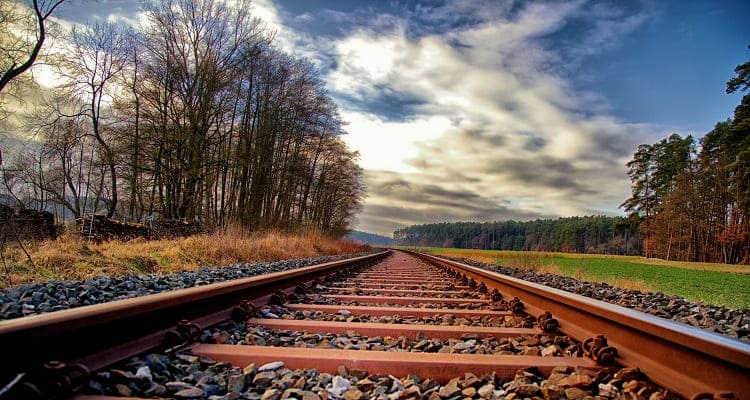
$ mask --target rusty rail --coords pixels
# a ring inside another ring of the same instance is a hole
[[[498,288],[505,294],[523,299],[526,312],[538,316],[549,310],[559,324],[559,330],[581,341],[606,333],[607,344],[617,349],[617,362],[625,366],[636,366],[646,373],[654,382],[665,387],[686,398],[711,398],[729,390],[741,399],[750,399],[750,345],[716,334],[611,304],[474,267],[461,263],[417,252],[408,252],[425,260],[460,272],[470,278],[485,283],[490,289]]]
[[[88,379],[88,371],[99,369],[148,350],[189,344],[202,329],[230,318],[282,329],[303,328],[343,332],[351,326],[344,323],[252,319],[254,312],[248,299],[259,305],[273,301],[286,303],[290,309],[333,311],[342,306],[287,304],[286,295],[326,274],[354,266],[372,264],[385,257],[390,252],[382,252],[374,255],[237,280],[9,321],[0,322],[0,341],[3,345],[4,362],[0,364],[0,377],[13,376],[20,371],[28,374],[24,381],[32,395],[43,398],[43,392],[70,393]],[[686,398],[701,399],[719,397],[728,390],[739,398],[750,399],[750,346],[728,338],[620,307],[433,256],[410,252],[428,262],[455,271],[465,277],[464,282],[452,287],[470,290],[501,291],[506,300],[515,296],[523,300],[510,303],[512,310],[540,316],[540,326],[555,319],[558,330],[585,343],[601,345],[603,349],[616,349],[616,362],[624,366],[637,366],[653,381]],[[332,350],[267,348],[262,346],[190,345],[194,352],[239,363],[288,357],[289,367],[321,367],[322,363],[334,370],[343,357],[360,366],[397,372],[404,367],[447,378],[460,372],[461,365],[511,374],[518,368],[536,363],[544,372],[558,365],[579,365],[589,367],[595,362],[587,359],[543,360],[525,356],[479,357],[465,355],[385,354],[363,351],[344,353]],[[522,334],[526,330],[471,327],[388,326],[377,323],[357,323],[362,334],[383,335],[389,332],[407,336],[426,335],[446,338],[461,333],[496,336]],[[399,308],[386,306],[352,305],[345,307],[353,314],[391,315],[396,314],[428,315],[448,311],[440,308]],[[410,289],[380,289],[381,295],[350,297],[365,304],[375,298],[388,303],[414,303]],[[451,310],[456,315],[508,315],[511,311],[473,310]],[[423,297],[419,301],[451,304],[457,300]],[[323,294],[322,298],[349,300],[347,295]],[[398,281],[398,272],[388,276],[365,278]],[[484,304],[485,300],[461,299],[464,303],[478,302]],[[606,333],[607,343],[601,343],[597,336]],[[399,291],[407,296],[383,296]],[[615,353],[602,352],[602,357],[613,357]],[[424,281],[425,286],[441,283]]]
[[[89,306],[0,322],[0,339],[3,361],[0,365],[0,376],[5,383],[17,376],[24,376],[23,385],[30,398],[46,398],[50,392],[57,393],[73,392],[88,380],[88,372],[105,367],[148,350],[176,346],[191,342],[203,328],[234,317],[244,319],[252,315],[248,301],[265,303],[281,289],[290,292],[301,283],[310,282],[322,275],[359,265],[369,265],[385,257],[390,252],[384,251],[375,254],[274,273]]]

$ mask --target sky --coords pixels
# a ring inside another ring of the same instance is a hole
[[[725,82],[734,75],[734,67],[750,59],[749,2],[740,0],[704,1],[501,1],[461,0],[451,1],[255,0],[253,11],[277,32],[276,45],[291,54],[308,59],[317,66],[332,98],[337,102],[348,133],[342,139],[359,153],[368,194],[354,229],[390,236],[395,229],[414,224],[449,221],[525,220],[580,215],[623,215],[618,207],[631,193],[625,165],[639,144],[656,142],[673,132],[700,138],[717,122],[730,118],[741,94],[727,95]],[[56,14],[67,22],[82,23],[106,19],[137,23],[139,0],[69,0]]]

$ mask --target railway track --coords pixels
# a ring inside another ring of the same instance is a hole
[[[98,391],[128,397],[203,398],[257,398],[262,400],[340,398],[355,400],[367,398],[502,398],[509,399],[533,397],[552,399],[598,397],[658,400],[670,397],[691,399],[750,398],[750,345],[623,308],[431,256],[388,251],[369,256],[205,286],[20,319],[0,323],[0,341],[5,348],[0,370],[4,388],[0,398],[75,398],[79,400],[105,399],[109,397],[85,394]],[[185,371],[166,377],[178,365],[188,365]]]

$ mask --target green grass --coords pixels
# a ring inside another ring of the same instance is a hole
[[[681,296],[694,301],[701,301],[708,304],[717,305],[722,305],[732,308],[750,308],[750,275],[728,272],[699,270],[619,260],[615,258],[572,258],[552,257],[544,259],[544,263],[558,266],[563,275],[575,276],[579,270],[589,280],[602,281],[613,278],[623,280],[634,280],[643,282],[654,291]]]
[[[640,257],[557,253],[435,248],[421,248],[421,250],[435,254],[453,257],[463,257],[479,261],[549,273],[564,275],[587,281],[605,282],[614,286],[645,291],[655,291],[684,297],[690,300],[739,309],[750,308],[750,266],[721,264],[676,262]]]

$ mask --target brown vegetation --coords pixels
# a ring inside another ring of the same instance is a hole
[[[248,233],[238,228],[231,228],[222,232],[198,235],[179,239],[147,241],[143,238],[125,242],[113,241],[94,243],[82,238],[76,233],[68,233],[54,240],[25,244],[34,263],[31,264],[21,249],[15,246],[4,249],[3,256],[6,265],[0,287],[7,287],[10,283],[15,284],[53,280],[65,280],[86,279],[97,275],[118,276],[146,273],[170,273],[186,270],[195,270],[203,266],[214,266],[245,262],[271,261],[363,252],[367,247],[355,242],[332,239],[325,235],[315,232],[300,234],[289,234],[276,232],[258,233]]]

